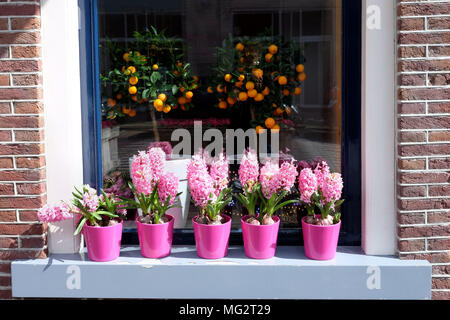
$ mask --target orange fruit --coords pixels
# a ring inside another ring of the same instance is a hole
[[[295,95],[299,95],[302,91],[303,90],[299,87],[297,87],[294,89],[294,93]]]
[[[256,97],[256,96],[258,93],[256,89],[253,89],[249,90],[247,94],[248,94],[248,97],[252,98]]]
[[[163,93],[162,93],[158,95],[158,99],[163,100],[161,101],[166,102],[167,98],[167,96]]]
[[[267,62],[271,62],[271,61],[273,57],[274,56],[270,53],[267,53],[265,56],[266,63]]]
[[[180,105],[182,105],[186,104],[187,101],[185,97],[179,97],[178,100],[177,100]]]
[[[156,109],[161,108],[164,106],[164,102],[160,99],[155,99],[153,103],[153,104]]]
[[[257,134],[262,133],[260,132],[264,132],[262,131],[265,130],[262,126],[258,125],[255,129]]]
[[[286,85],[287,83],[287,78],[284,76],[280,76],[278,79],[278,83],[281,85]]]
[[[179,90],[180,92],[184,92],[185,90],[183,86],[180,86]]]
[[[129,111],[128,114],[130,117],[135,117],[136,115],[136,111],[137,110],[133,109]]]
[[[273,44],[269,46],[268,50],[272,55],[277,53],[278,51],[278,47],[274,44]]]
[[[187,109],[185,105],[181,105],[180,109],[181,107],[181,110],[186,111],[187,111]]]
[[[257,69],[253,69],[252,72],[254,76],[258,79],[261,79],[263,75],[263,70],[262,70],[258,68]]]
[[[275,103],[273,103],[272,106],[273,108],[277,108],[277,104]]]
[[[245,86],[247,90],[251,90],[254,89],[254,83],[252,81],[248,81]]]
[[[243,72],[244,69],[241,67],[239,67],[238,70],[239,72]]]
[[[183,65],[183,63],[179,61],[178,60],[177,65],[178,67],[182,67]]]
[[[219,104],[219,108],[222,109],[226,109],[228,105],[227,106],[227,102],[223,101],[220,101]]]
[[[286,114],[289,116],[291,113],[291,108],[290,107],[286,107],[285,110]]]
[[[213,93],[213,91],[212,87],[209,86],[207,89],[208,94],[209,93]]]
[[[282,91],[284,96],[289,96],[290,95],[290,91],[287,89],[283,89],[283,91]]]
[[[273,118],[269,117],[265,120],[265,126],[270,129],[271,128],[275,125],[275,120]]]
[[[296,66],[296,70],[298,73],[302,73],[304,70],[304,66],[303,64],[299,64]]]
[[[270,89],[266,86],[262,92],[262,94],[266,96],[267,95],[270,93]]]
[[[131,97],[131,101],[132,100],[137,102],[138,100],[137,95],[132,95]]]
[[[246,101],[248,98],[248,96],[246,92],[240,92],[238,96],[239,100],[242,101]]]
[[[134,86],[130,86],[128,90],[129,94],[130,94],[132,95],[137,93],[137,88]]]
[[[276,124],[271,128],[271,132],[279,132],[280,128],[281,127],[277,124]]]
[[[244,45],[240,42],[236,44],[235,48],[239,51],[243,51],[244,49]]]
[[[236,98],[228,97],[227,100],[228,104],[231,106],[235,104],[236,102]]]
[[[245,78],[245,77],[242,73],[238,78],[238,80],[242,82]]]
[[[132,85],[134,85],[138,83],[138,78],[135,76],[133,76],[129,78],[129,83]]]
[[[127,114],[131,111],[131,108],[126,108],[128,107],[124,106],[122,108],[122,113]]]
[[[302,73],[299,73],[297,77],[298,80],[300,81],[304,81],[306,79],[306,75],[303,71]]]
[[[241,87],[243,86],[243,82],[241,81],[239,81],[235,83],[235,86],[240,88]]]
[[[128,61],[130,60],[128,58],[129,54],[130,53],[124,53],[123,56],[123,60]]]
[[[126,69],[128,70],[132,73],[135,73],[136,72],[136,68],[134,66],[130,66]]]
[[[110,97],[107,101],[107,105],[111,107],[114,107],[116,104],[116,100],[115,100],[111,98]]]
[[[224,77],[225,81],[229,82],[230,81],[232,77],[231,74],[226,74]]]
[[[164,113],[167,113],[171,111],[171,106],[168,105],[164,107],[163,110]]]
[[[216,88],[217,91],[219,92],[223,92],[223,88],[221,84],[218,84]]]
[[[152,67],[153,70],[158,70],[158,65],[156,64],[155,63]]]
[[[119,93],[116,95],[116,99],[120,100],[121,98],[122,100],[122,96],[123,97],[121,93]]]
[[[279,116],[279,115],[283,114],[284,110],[279,107],[277,107],[275,111],[275,115]]]
[[[257,94],[254,98],[254,100],[258,102],[263,100],[264,99],[264,95],[261,93],[257,93]]]
[[[199,77],[195,75],[194,74],[193,79],[196,83],[197,82],[199,81]]]
[[[125,72],[126,68],[125,66],[122,66],[122,70],[121,68],[122,72]]]
[[[193,92],[191,91],[187,91],[185,94],[185,95],[187,99],[191,99],[193,96]]]

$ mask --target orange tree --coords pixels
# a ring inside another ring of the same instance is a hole
[[[136,114],[136,107],[140,105],[148,105],[153,116],[154,111],[167,113],[179,107],[185,111],[193,107],[191,100],[194,94],[194,90],[198,88],[198,77],[192,75],[190,63],[183,63],[184,51],[184,45],[181,41],[164,36],[164,31],[159,32],[152,26],[150,29],[143,32],[134,31],[133,41],[128,44],[126,48],[109,40],[106,41],[110,57],[110,68],[100,76],[105,88],[103,95],[109,96],[102,106],[103,114],[109,119],[127,115],[133,118]]]
[[[297,41],[285,41],[281,38],[276,39],[263,35],[255,38],[243,37],[233,40],[231,35],[223,41],[222,46],[217,48],[216,64],[212,69],[213,75],[206,91],[217,96],[218,102],[216,106],[222,109],[248,107],[251,114],[250,125],[256,128],[257,132],[265,127],[274,130],[280,130],[277,120],[283,118],[288,118],[291,113],[291,108],[293,96],[301,94],[302,90],[301,85],[306,78],[304,70],[304,61],[303,50]]]

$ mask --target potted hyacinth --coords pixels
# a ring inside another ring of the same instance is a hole
[[[280,219],[274,215],[278,210],[291,203],[297,202],[297,200],[289,200],[283,201],[290,191],[294,184],[298,173],[293,160],[285,161],[280,165],[272,160],[267,161],[260,169],[256,153],[252,150],[248,150],[243,156],[239,169],[239,179],[243,188],[244,192],[236,195],[236,197],[248,211],[248,215],[244,216],[241,221],[245,252],[248,257],[258,259],[265,259],[273,257],[275,253],[278,233],[280,223]],[[257,216],[255,208],[259,202],[260,211]]]
[[[231,192],[231,188],[228,187],[229,179],[229,166],[227,158],[222,153],[214,159],[210,159],[201,152],[197,152],[192,158],[187,167],[187,175],[190,192],[193,202],[199,209],[199,214],[193,218],[194,234],[196,243],[197,253],[199,257],[209,259],[218,259],[227,255],[229,237],[231,230],[231,218],[223,213],[224,208],[232,201]]]
[[[174,217],[166,213],[168,210],[176,206],[175,202],[176,198],[180,193],[177,193],[179,180],[177,176],[171,172],[166,172],[165,167],[166,155],[161,148],[151,148],[147,152],[141,151],[133,157],[131,172],[132,183],[130,186],[135,197],[135,200],[129,199],[122,199],[130,206],[127,208],[134,208],[139,209],[139,215],[136,219],[138,234],[142,256],[149,258],[161,258],[170,255],[173,235]]]
[[[305,253],[308,258],[319,260],[328,260],[334,258],[336,252],[341,222],[340,216],[339,207],[344,201],[341,197],[343,185],[342,176],[338,173],[331,173],[328,165],[324,160],[318,164],[314,170],[310,168],[301,169],[298,181],[299,185],[300,201],[305,207],[308,214],[302,218],[302,225]],[[316,207],[321,213],[316,215]]]

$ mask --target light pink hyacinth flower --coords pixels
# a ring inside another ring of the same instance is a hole
[[[253,187],[258,180],[259,174],[259,165],[256,153],[255,151],[250,149],[250,150],[246,151],[242,158],[239,168],[238,175],[242,186],[246,186],[251,193]]]
[[[40,221],[45,222],[56,222],[72,218],[73,214],[71,212],[70,207],[67,203],[62,202],[58,205],[49,205],[47,204],[39,210],[37,214]]]
[[[311,202],[311,197],[318,189],[318,184],[316,176],[313,171],[309,168],[306,168],[301,170],[298,181],[299,184],[300,200],[308,204],[312,203]]]

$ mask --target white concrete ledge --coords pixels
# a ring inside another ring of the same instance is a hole
[[[174,246],[170,256],[162,259],[147,259],[142,257],[138,246],[128,246],[122,248],[120,257],[116,261],[106,262],[94,262],[89,260],[86,253],[76,254],[53,254],[48,259],[19,260],[12,262],[12,291],[14,297],[109,298],[228,299],[426,299],[431,299],[431,266],[428,261],[416,260],[401,260],[392,256],[365,256],[359,247],[339,247],[335,259],[328,261],[314,261],[305,257],[303,247],[291,246],[278,246],[275,258],[265,260],[255,260],[247,258],[241,246],[230,247],[227,257],[217,260],[207,260],[196,257],[195,246]]]

